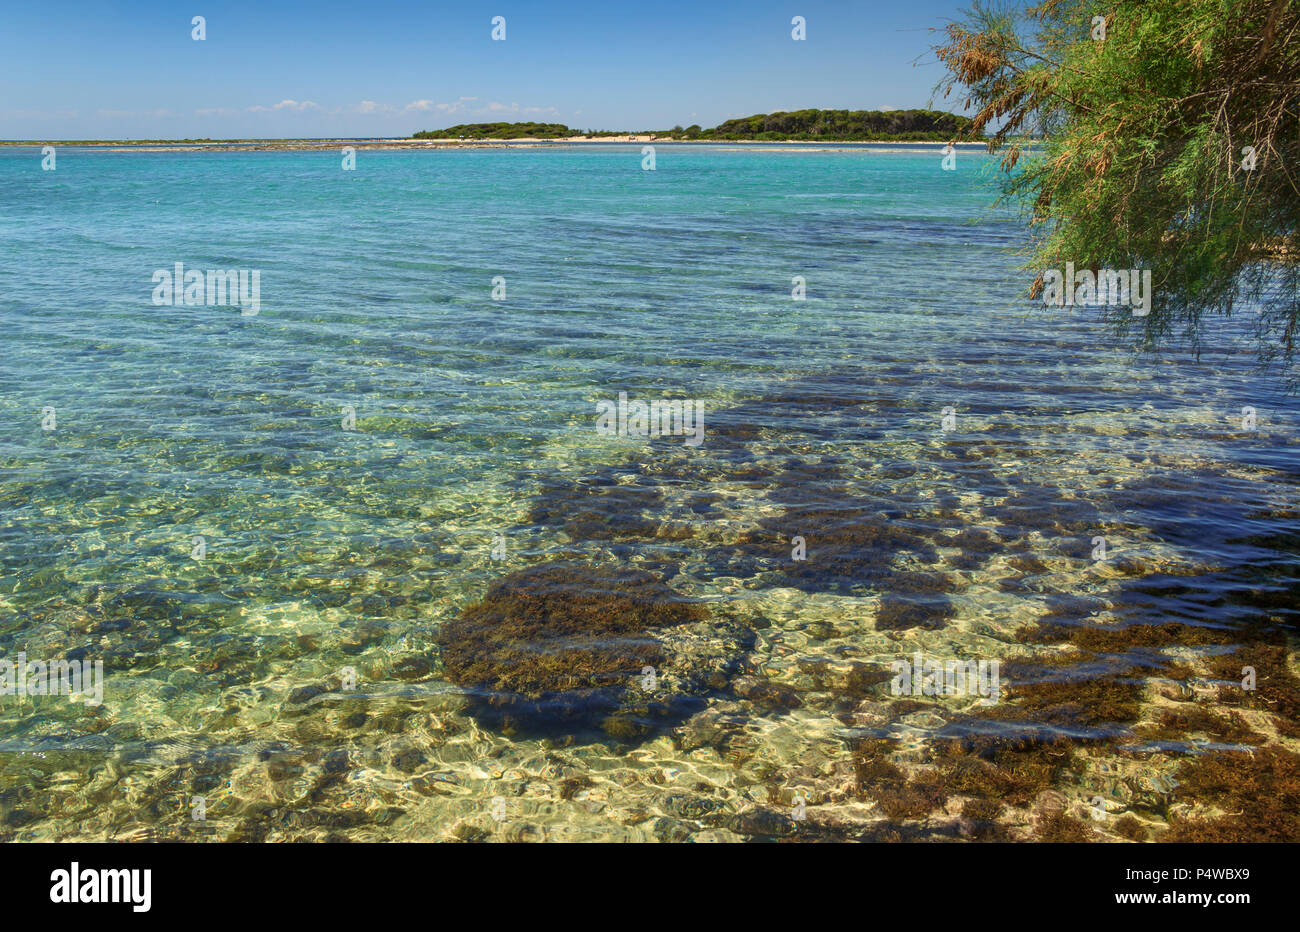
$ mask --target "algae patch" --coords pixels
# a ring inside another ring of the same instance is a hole
[[[472,712],[487,725],[509,731],[570,731],[602,723],[616,737],[635,737],[650,720],[673,715],[677,702],[670,689],[659,687],[670,657],[654,631],[707,618],[706,609],[672,590],[651,572],[554,562],[515,571],[492,585],[482,599],[444,627],[439,638],[447,679],[469,692]]]

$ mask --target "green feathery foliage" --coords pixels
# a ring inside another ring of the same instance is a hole
[[[1300,234],[1297,227],[1300,196],[1300,4],[1281,0],[1045,0],[1028,9],[977,2],[960,22],[950,24],[936,53],[949,72],[938,90],[945,96],[960,87],[976,112],[969,133],[1003,154],[1004,196],[1026,209],[1034,228],[1031,267],[1039,271],[1030,293],[1039,294],[1045,269],[1150,268],[1153,282],[1152,312],[1142,318],[1114,309],[1105,316],[1146,350],[1183,336],[1198,346],[1204,318],[1248,306],[1256,316],[1261,360],[1293,361],[1300,310]]]

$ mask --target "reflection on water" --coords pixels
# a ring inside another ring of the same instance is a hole
[[[1016,222],[983,211],[988,189],[977,173],[942,173],[927,153],[672,151],[649,178],[633,151],[605,150],[367,154],[368,171],[340,179],[305,153],[83,154],[81,168],[37,189],[19,152],[0,152],[0,185],[19,223],[0,230],[5,358],[0,486],[0,657],[102,661],[107,681],[101,706],[50,696],[0,696],[0,837],[28,839],[208,840],[1300,839],[1296,408],[1236,352],[1130,361],[1085,316],[1029,309],[1017,295]],[[172,263],[263,269],[263,311],[254,319],[220,308],[150,306],[149,273]],[[704,400],[704,443],[604,436],[595,429],[596,401],[628,396]],[[891,664],[917,656],[1000,663],[998,702],[975,693],[896,695]],[[791,276],[808,278],[808,301],[790,301]],[[509,279],[509,301],[490,300],[495,274]],[[45,405],[57,409],[57,430],[40,429]],[[1242,407],[1259,412],[1256,429],[1241,429]]]

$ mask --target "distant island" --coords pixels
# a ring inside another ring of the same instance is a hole
[[[878,111],[808,110],[777,112],[729,120],[707,130],[697,125],[650,131],[581,130],[557,123],[525,122],[471,123],[418,132],[403,138],[324,137],[320,138],[245,139],[23,140],[0,140],[0,147],[46,145],[110,147],[140,151],[194,151],[214,149],[232,151],[319,150],[349,146],[359,149],[424,149],[505,147],[523,148],[558,140],[573,143],[606,141],[643,143],[651,141],[809,143],[876,142],[885,143],[926,142],[950,142],[969,137],[970,119],[952,113],[918,109]]]
[[[504,122],[460,124],[441,129],[415,132],[412,139],[457,139],[480,140],[533,139],[592,139],[634,136],[673,140],[770,141],[950,141],[969,133],[971,119],[948,112],[917,109],[879,111],[806,109],[792,112],[776,112],[729,120],[707,130],[697,125],[662,130],[637,132],[575,129],[559,123]]]

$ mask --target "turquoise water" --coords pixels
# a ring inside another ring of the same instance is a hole
[[[1022,636],[1045,617],[1105,625],[1178,623],[1257,633],[1286,650],[1275,680],[1292,676],[1295,561],[1298,405],[1253,368],[1247,327],[1218,327],[1205,354],[1134,358],[1090,314],[1031,306],[1017,262],[1026,232],[1014,215],[992,210],[992,160],[964,151],[954,173],[927,147],[809,152],[737,147],[660,147],[653,173],[632,147],[359,152],[355,172],[316,152],[120,152],[64,148],[48,173],[35,149],[0,149],[0,413],[0,656],[102,660],[107,681],[97,707],[53,697],[0,697],[0,810],[5,838],[726,840],[812,831],[853,838],[898,824],[925,835],[964,831],[951,801],[924,820],[888,811],[854,768],[861,741],[887,739],[902,771],[933,764],[934,742],[968,728],[973,702],[949,696],[908,712],[853,677],[919,651],[942,658],[1073,657]],[[634,707],[635,736],[588,721],[519,723],[483,712],[492,689],[447,678],[445,627],[512,573],[555,563],[649,573],[703,613],[659,635],[671,715]],[[1150,750],[1139,732],[1169,704],[1170,667],[1201,656],[1175,637],[1158,659],[1108,650],[1103,679],[1137,688],[1141,710],[1122,721],[1053,718],[1048,729],[1094,741],[1044,790],[1068,810],[1100,793],[1158,833],[1172,817],[1166,804],[1140,806],[1132,785],[1215,743],[1198,734]],[[703,444],[604,436],[595,429],[595,404],[623,392],[635,399],[699,399],[706,413]],[[153,304],[153,273],[185,268],[260,270],[260,309]],[[1015,838],[1032,831],[1042,797],[998,816]],[[1264,707],[1242,713],[1268,741],[1294,747]],[[805,537],[808,560],[790,560],[793,536]],[[807,300],[791,300],[792,277],[806,278]],[[1096,535],[1107,538],[1108,559],[1092,559]],[[808,817],[787,821],[800,794]]]

